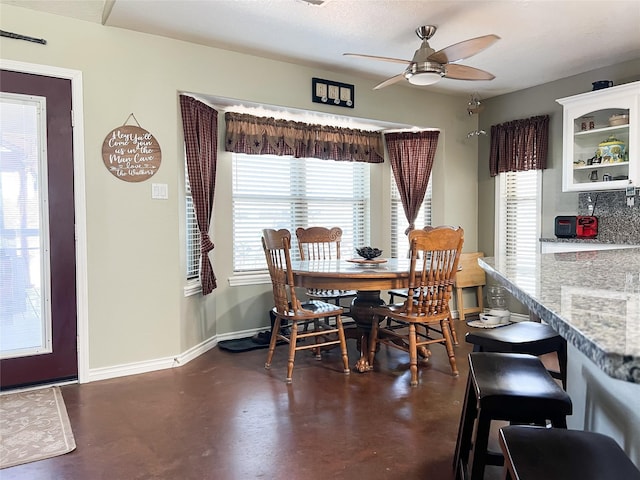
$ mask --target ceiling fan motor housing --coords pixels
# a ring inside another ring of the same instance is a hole
[[[425,25],[427,26],[422,26],[418,27],[415,31],[416,35],[421,39],[430,39],[435,33],[437,29],[437,27],[433,25]]]
[[[404,77],[411,83],[415,85],[428,85],[436,82],[445,75],[445,69],[443,65],[435,62],[424,61],[424,62],[411,63],[404,72]]]

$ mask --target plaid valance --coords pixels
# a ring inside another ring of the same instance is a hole
[[[284,155],[291,155],[297,158],[315,158],[342,161],[351,161],[373,163],[384,163],[384,150],[381,132],[377,132],[321,125],[316,125],[267,117],[258,117],[246,114],[227,112],[225,116],[226,126],[226,151],[257,155],[261,154]]]

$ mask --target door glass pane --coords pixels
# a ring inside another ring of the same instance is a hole
[[[10,358],[51,352],[51,321],[49,295],[49,258],[48,217],[46,179],[46,105],[44,97],[39,97],[2,93],[0,97],[0,328],[0,358]]]

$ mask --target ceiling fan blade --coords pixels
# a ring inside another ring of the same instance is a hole
[[[496,77],[492,74],[483,70],[468,66],[456,64],[448,64],[444,66],[445,70],[444,78],[463,80],[491,80]]]
[[[361,54],[351,53],[343,53],[344,56],[350,56],[369,59],[385,61],[389,62],[398,63],[406,65],[412,62],[410,60],[406,60],[388,57],[377,56]]]
[[[391,77],[384,81],[374,87],[374,90],[380,89],[392,84],[396,83],[402,80],[404,80],[404,73],[402,73]]]
[[[428,58],[429,61],[437,62],[442,64],[454,62],[463,59],[467,58],[476,54],[487,48],[501,38],[493,34],[483,36],[474,38],[451,45],[432,54]]]

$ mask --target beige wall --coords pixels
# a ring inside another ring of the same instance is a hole
[[[2,59],[80,70],[83,76],[88,264],[88,362],[91,369],[148,363],[178,355],[215,336],[269,325],[266,311],[271,305],[270,286],[230,287],[227,282],[232,273],[231,246],[230,156],[220,151],[212,237],[216,246],[212,258],[219,285],[212,295],[183,297],[183,149],[178,103],[178,92],[188,92],[411,125],[443,129],[434,170],[434,222],[464,226],[466,233],[466,251],[477,249],[476,140],[466,140],[466,133],[476,128],[476,120],[465,115],[467,98],[432,94],[429,90],[396,86],[379,91],[370,90],[376,81],[289,64],[37,12],[1,4],[0,11],[1,29],[46,39],[47,46],[4,38],[0,42],[0,55]],[[162,166],[152,179],[138,184],[119,181],[102,164],[101,145],[107,133],[124,122],[130,113],[158,140],[162,150]],[[387,163],[372,169],[372,243],[389,248],[389,168]],[[311,78],[315,76],[355,84],[356,108],[350,111],[310,103]],[[169,200],[151,200],[151,182],[169,184]]]

